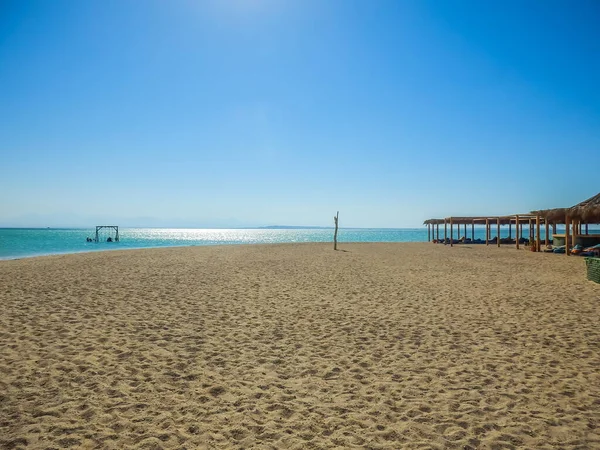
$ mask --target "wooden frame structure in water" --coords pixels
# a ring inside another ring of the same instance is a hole
[[[106,225],[102,225],[104,226],[96,226],[95,238],[95,242],[99,242],[99,231],[103,229],[111,229],[115,230],[115,235],[114,239],[108,238],[115,242],[119,242],[119,228],[120,227],[112,225],[110,226]]]

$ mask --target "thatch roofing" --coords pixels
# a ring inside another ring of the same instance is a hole
[[[532,211],[533,214],[538,214],[550,223],[565,223],[566,208],[555,208],[552,209]]]
[[[569,215],[574,218],[581,221],[589,223],[600,223],[600,192],[598,194],[588,199],[583,201],[569,209]]]
[[[532,211],[528,214],[518,214],[519,218],[519,223],[528,223],[530,219],[535,219],[539,215],[542,219],[542,223],[564,224],[567,214],[573,220],[579,221],[584,223],[593,224],[600,223],[600,192],[598,194],[569,208],[560,208]],[[499,218],[502,225],[511,223],[515,223],[517,214],[512,215],[498,216],[448,217],[443,219],[437,218],[425,220],[423,225],[437,225],[451,222],[456,225],[471,224],[484,224],[487,218],[491,224],[495,224]]]
[[[442,224],[444,223],[444,219],[428,219],[423,222],[424,225],[433,225]]]
[[[507,216],[470,216],[450,217],[443,219],[429,219],[424,221],[424,225],[434,225],[447,223],[449,225],[452,220],[452,224],[458,225],[485,224],[487,219],[491,225],[497,224],[499,219],[501,225],[507,225],[512,223],[516,223],[516,215],[509,215]],[[519,218],[519,223],[525,224],[529,222],[530,219],[534,219],[537,217],[533,214],[518,214]]]
[[[598,194],[569,208],[558,208],[536,211],[532,211],[533,214],[539,214],[550,222],[557,223],[564,223],[567,215],[572,219],[586,223],[600,223],[600,192]]]

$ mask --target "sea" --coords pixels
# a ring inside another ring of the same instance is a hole
[[[242,229],[188,229],[166,228],[119,228],[119,242],[106,242],[109,236],[114,238],[114,230],[102,230],[99,237],[99,242],[88,242],[87,238],[95,238],[95,228],[0,228],[0,259],[15,259],[47,255],[116,250],[186,246],[290,243],[323,242],[333,242],[333,228],[264,228]],[[427,227],[417,228],[384,229],[378,228],[342,228],[338,230],[338,240],[339,244],[357,242],[426,242],[428,238]],[[485,230],[476,226],[475,237],[485,239]],[[503,227],[501,237],[509,236],[507,227]],[[467,237],[472,235],[469,227]],[[439,230],[441,238],[443,230]]]

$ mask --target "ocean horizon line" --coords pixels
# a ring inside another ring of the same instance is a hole
[[[304,229],[311,230],[334,230],[335,226],[315,226],[293,225],[278,225],[258,226],[236,227],[210,227],[176,226],[148,226],[136,225],[132,226],[128,225],[115,225],[120,228],[125,229],[160,229],[164,230],[168,229],[183,230],[278,230],[295,229],[300,230]],[[95,230],[96,225],[88,227],[84,226],[56,226],[52,227],[34,226],[0,226],[1,230],[90,230]],[[350,226],[344,227],[338,227],[339,230],[415,230],[426,229],[424,224],[423,226],[403,227],[354,227]],[[108,225],[112,224],[104,224],[103,226]]]

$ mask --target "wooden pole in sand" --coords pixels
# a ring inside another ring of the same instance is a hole
[[[450,242],[451,248],[453,245],[453,219],[451,216],[450,221]]]
[[[428,232],[428,242],[431,242],[431,226],[428,222],[427,226]]]
[[[544,219],[545,225],[545,246],[548,247],[549,243],[549,224],[546,218]]]
[[[573,220],[572,239],[571,243],[573,247],[574,246],[576,245],[576,240],[578,233],[579,222],[575,220],[574,222]]]
[[[497,247],[500,247],[500,219],[498,216],[497,221]]]
[[[474,221],[472,221],[472,228],[471,226],[472,230],[471,230],[472,232],[472,241],[474,241],[475,240],[474,235]]]
[[[486,245],[489,245],[489,220],[490,219],[486,218],[486,225],[485,223],[486,229]]]
[[[516,228],[515,226],[516,237],[516,249],[519,249],[520,232],[519,231],[519,217],[517,214],[515,218],[516,222]]]
[[[512,219],[509,219],[508,227],[508,236],[509,240],[512,239]]]
[[[570,247],[569,242],[570,234],[569,230],[570,224],[570,219],[568,215],[566,215],[565,220],[565,253],[568,257],[570,254]]]
[[[339,211],[337,211],[337,213],[335,217],[334,218],[335,227],[334,236],[334,250],[337,250],[337,241],[338,225]]]
[[[586,223],[585,226],[585,233],[586,235],[590,234],[588,232],[588,223]]]
[[[437,223],[436,226],[436,236],[437,234],[436,238],[439,244],[439,223]]]
[[[539,252],[541,248],[540,241],[540,216],[538,215],[536,215],[536,251]]]

